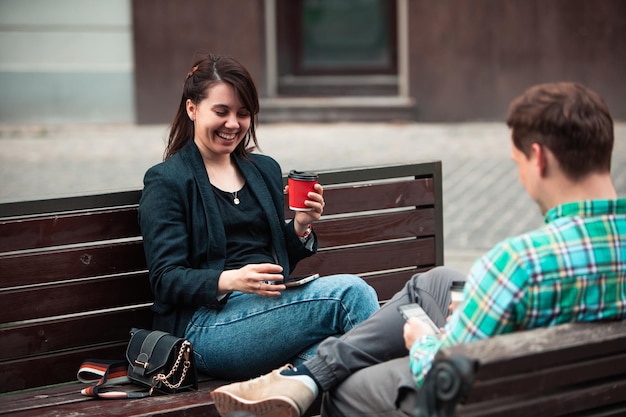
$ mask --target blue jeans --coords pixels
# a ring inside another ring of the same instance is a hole
[[[233,293],[223,309],[219,311],[203,307],[196,311],[185,332],[185,337],[192,343],[198,370],[217,378],[238,379],[242,380],[264,374],[286,363],[297,365],[315,354],[318,344],[328,337],[342,335],[373,314],[379,307],[376,292],[362,279],[353,275],[342,274],[319,278],[303,286],[285,290],[279,298],[263,297],[255,294]]]

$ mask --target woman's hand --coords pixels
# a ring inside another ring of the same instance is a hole
[[[321,217],[325,204],[323,196],[323,186],[315,183],[314,188],[316,192],[309,192],[307,196],[309,198],[305,202],[306,206],[311,208],[313,210],[307,211],[296,211],[294,218],[294,227],[296,234],[301,235],[305,233],[310,225]],[[288,185],[285,190],[288,192]]]
[[[281,273],[283,268],[280,265],[267,263],[261,264],[250,264],[238,269],[225,271],[220,276],[218,286],[218,295],[224,294],[234,291],[239,291],[245,293],[255,293],[263,296],[272,297],[278,297],[286,287],[282,282],[284,278]]]
[[[405,345],[409,351],[415,342],[422,337],[426,335],[430,335],[434,334],[434,333],[430,326],[419,319],[414,317],[410,317],[405,323],[403,329],[403,333]]]

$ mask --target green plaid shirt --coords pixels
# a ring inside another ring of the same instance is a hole
[[[464,291],[464,300],[454,313],[439,337],[426,336],[415,342],[411,350],[411,369],[420,387],[437,351],[441,348],[525,329],[551,326],[566,322],[589,321],[626,317],[626,199],[612,200],[592,200],[568,203],[555,207],[546,213],[544,226],[534,231],[504,240],[473,264]]]

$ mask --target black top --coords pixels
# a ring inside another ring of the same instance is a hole
[[[239,204],[234,203],[234,193],[226,192],[215,187],[217,206],[224,224],[227,247],[225,270],[236,269],[248,264],[261,263],[276,263],[272,254],[271,245],[271,233],[266,216],[258,202],[249,189],[247,183],[237,193]]]

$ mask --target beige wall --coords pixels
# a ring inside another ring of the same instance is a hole
[[[15,124],[31,123],[104,122],[134,122],[134,113],[132,75],[133,71],[131,28],[130,0],[0,0],[0,98],[0,123]]]
[[[230,55],[238,59],[251,73],[261,94],[265,93],[265,61],[263,0],[237,0],[231,1],[205,0],[133,0],[133,31],[136,71],[135,75],[137,112],[138,123],[169,123],[174,115],[181,94],[184,77],[191,67],[196,54],[208,52],[225,55]]]
[[[419,102],[417,120],[429,121],[503,120],[509,101],[529,85],[563,80],[583,82],[604,97],[617,119],[626,120],[626,18],[626,0],[445,0],[441,1],[421,0],[409,0],[410,93]]]

